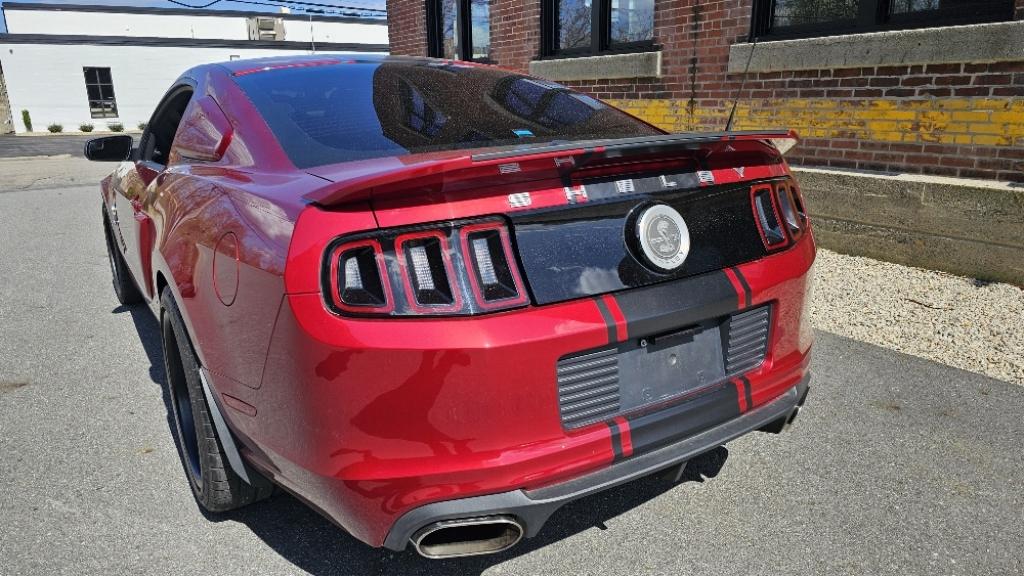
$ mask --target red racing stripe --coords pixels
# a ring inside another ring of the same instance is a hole
[[[744,307],[745,299],[745,292],[739,279],[732,268],[725,268],[723,271],[732,285],[737,295],[738,304],[738,308],[741,309]]]
[[[746,412],[749,408],[746,401],[746,397],[744,385],[739,379],[733,379],[732,382],[736,388],[739,406],[740,413]]]

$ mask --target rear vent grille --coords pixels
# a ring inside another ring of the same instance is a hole
[[[618,350],[614,348],[560,360],[557,366],[560,411],[563,424],[569,429],[608,419],[620,410],[619,385]]]
[[[635,369],[636,363],[629,360],[629,355],[646,353],[632,343],[624,343],[622,351],[618,346],[560,359],[557,364],[557,379],[561,420],[565,428],[571,429],[609,420],[619,414],[637,407],[631,404],[636,396]],[[771,310],[769,304],[715,320],[714,330],[720,330],[725,339],[724,360],[724,377],[731,377],[754,369],[764,361],[768,345]],[[620,388],[620,377],[626,374],[625,393]],[[620,354],[624,360],[620,368]]]
[[[731,375],[748,371],[760,365],[765,357],[768,341],[770,317],[770,306],[764,306],[733,315],[728,324],[728,344],[725,362],[726,373]]]

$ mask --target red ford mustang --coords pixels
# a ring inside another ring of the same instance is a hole
[[[90,141],[85,150],[90,159],[122,162],[102,184],[103,220],[116,294],[124,305],[147,301],[160,318],[168,384],[182,461],[198,503],[215,512],[259,501],[276,485],[294,494],[363,542],[399,551],[411,543],[428,558],[499,552],[538,532],[552,513],[564,503],[675,465],[753,430],[781,431],[795,416],[807,393],[812,335],[805,308],[815,248],[801,195],[781,154],[796,141],[790,132],[670,135],[595,99],[556,84],[485,66],[424,59],[319,55],[204,65],[185,72],[160,103],[137,147],[125,134]]]

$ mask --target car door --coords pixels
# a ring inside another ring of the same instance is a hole
[[[183,114],[193,94],[192,86],[186,84],[176,86],[169,91],[157,108],[140,140],[139,146],[130,163],[119,170],[115,176],[114,189],[116,193],[116,225],[120,234],[126,263],[146,296],[153,297],[151,265],[155,230],[152,220],[146,211],[147,201],[155,195],[167,166],[168,155]]]

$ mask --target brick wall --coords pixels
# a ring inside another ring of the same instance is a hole
[[[885,66],[751,73],[743,84],[733,129],[788,127],[798,131],[804,141],[789,156],[794,164],[942,175],[975,178],[1024,181],[1024,61],[986,64],[954,63],[908,66]],[[578,81],[565,83],[607,100],[670,131],[721,130],[725,126],[731,103],[742,82],[742,74],[728,73],[729,47],[748,38],[752,0],[660,0],[655,13],[655,42],[662,48],[662,78]],[[497,64],[525,72],[539,52],[539,0],[492,0],[492,43]],[[389,13],[393,53],[425,55],[425,44],[408,40],[423,33],[408,26],[422,18],[422,2],[404,2],[398,13]],[[1015,0],[1017,17],[1024,20],[1024,0]],[[400,2],[389,1],[389,10]]]
[[[427,56],[426,7],[425,0],[386,0],[386,7],[388,16],[390,52],[394,54]]]
[[[526,70],[530,61],[540,53],[540,0],[491,0],[491,25],[492,59],[505,67],[521,70]]]

